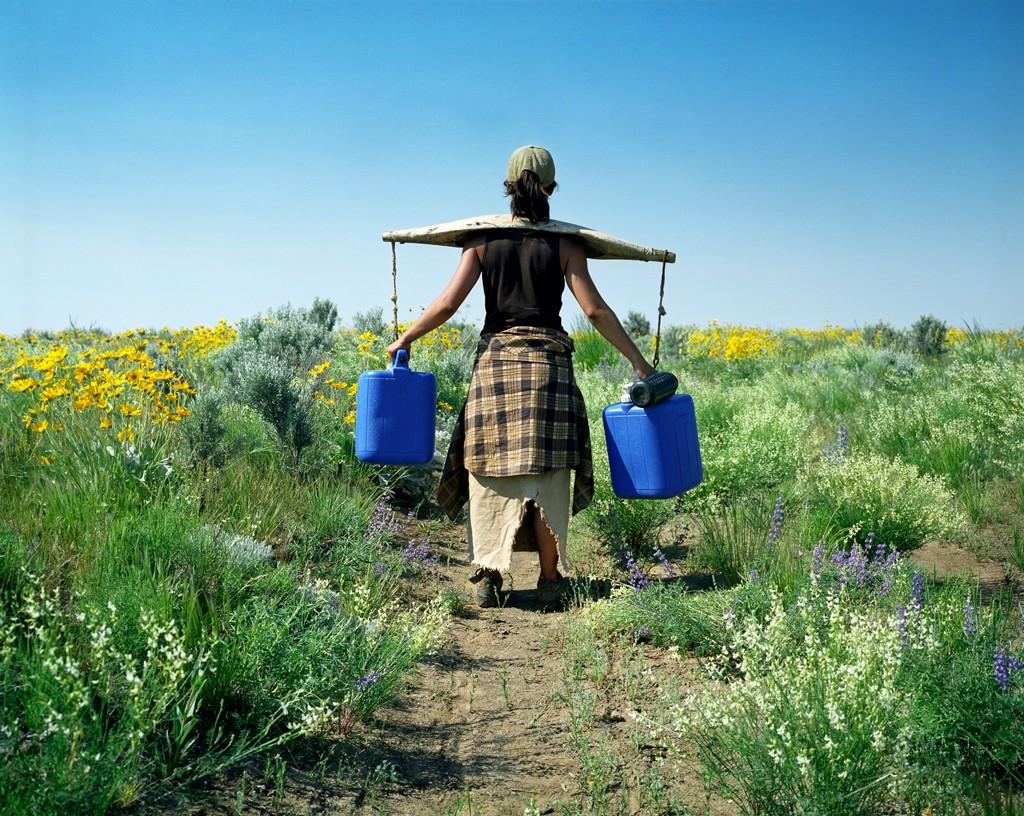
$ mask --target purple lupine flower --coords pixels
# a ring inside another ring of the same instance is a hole
[[[848,428],[844,425],[840,425],[837,430],[837,434],[835,446],[836,451],[839,456],[843,458],[846,454],[848,449]]]
[[[966,635],[974,635],[977,631],[977,623],[974,609],[969,597],[965,599],[964,608],[964,617],[963,628]]]
[[[822,568],[822,562],[824,551],[822,544],[817,544],[814,548],[812,555],[812,574],[816,579],[820,576]]]
[[[750,572],[750,583],[759,583],[760,577],[758,570],[756,568],[752,568]]]
[[[640,592],[650,584],[650,581],[629,552],[623,551],[621,555],[624,565],[629,574],[629,582],[635,592]]]
[[[382,674],[374,669],[368,672],[361,678],[355,680],[354,685],[358,691],[364,691],[376,683],[381,679]]]
[[[864,587],[868,581],[868,561],[866,550],[856,543],[851,548],[848,563],[851,578],[858,587]]]
[[[1021,662],[1015,655],[1008,653],[1004,647],[1000,646],[995,649],[993,656],[993,671],[996,682],[1003,690],[1008,690],[1012,673],[1020,670],[1022,666]]]
[[[911,603],[916,609],[918,613],[923,611],[925,600],[925,578],[923,572],[915,571],[912,581],[911,596]]]
[[[656,547],[653,554],[663,568],[666,577],[671,578],[675,577],[675,572],[671,564],[666,556],[660,548],[661,547]]]
[[[898,554],[896,550],[888,548],[884,543],[876,542],[874,533],[869,533],[863,544],[854,542],[848,550],[841,550],[834,553],[831,558],[835,581],[839,584],[868,589],[877,586],[879,596],[886,597],[891,590],[895,575],[895,568]]]
[[[386,571],[386,565],[382,562],[378,562],[374,567],[375,573],[379,575],[384,575]]]
[[[425,541],[419,542],[415,539],[411,539],[401,553],[401,557],[403,564],[419,569],[425,569],[435,565],[438,560],[436,553],[432,550],[428,542]]]
[[[836,578],[839,583],[844,584],[848,581],[847,568],[849,557],[849,552],[842,550],[832,553],[831,559],[832,564],[836,569]]]
[[[779,541],[781,536],[784,519],[784,497],[781,495],[776,498],[772,523],[767,542],[769,547],[776,545]]]
[[[893,585],[894,575],[891,570],[883,573],[883,577],[880,585],[878,589],[878,598],[886,598],[890,593]]]
[[[898,556],[898,550],[894,547],[886,552],[886,547],[884,543],[879,545],[876,571],[883,576],[878,592],[879,597],[887,597],[891,591],[895,575],[895,569]],[[881,559],[884,554],[884,560]]]
[[[907,607],[902,604],[897,604],[896,608],[897,618],[897,627],[900,640],[905,643],[907,639]]]
[[[848,432],[846,426],[840,425],[837,430],[836,439],[832,446],[826,448],[824,452],[826,457],[835,460],[841,460],[845,458],[848,448]]]
[[[389,505],[390,494],[385,494],[378,502],[371,516],[367,529],[368,535],[372,537],[384,535],[389,536],[397,532],[400,526],[397,521],[396,515]]]

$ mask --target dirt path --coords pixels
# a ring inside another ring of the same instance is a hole
[[[462,806],[461,812],[479,814],[521,814],[533,796],[542,810],[554,800],[568,801],[576,788],[575,775],[580,769],[567,741],[567,714],[557,697],[562,691],[560,642],[564,613],[544,613],[538,609],[534,591],[538,570],[535,553],[514,553],[511,574],[506,575],[499,608],[478,609],[472,603],[453,621],[449,645],[419,668],[409,692],[394,706],[381,712],[374,729],[377,752],[397,769],[398,783],[388,802],[393,813],[441,815]],[[466,561],[464,545],[455,534],[449,542],[434,542],[442,559],[441,582],[464,593],[471,568]]]

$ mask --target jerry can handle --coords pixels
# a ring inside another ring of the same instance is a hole
[[[392,366],[394,368],[399,368],[399,367],[407,369],[409,368],[409,353],[407,349],[403,348],[399,348],[396,352]]]

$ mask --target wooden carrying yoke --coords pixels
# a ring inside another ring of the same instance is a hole
[[[383,232],[382,240],[391,244],[393,292],[391,296],[395,339],[399,336],[397,297],[397,261],[395,247],[397,243],[414,243],[445,246],[462,247],[473,232],[497,229],[527,229],[576,236],[584,242],[588,258],[597,259],[636,260],[662,262],[658,310],[657,328],[655,333],[653,367],[657,369],[660,359],[660,339],[662,318],[666,313],[663,305],[666,265],[676,261],[675,253],[665,250],[641,246],[589,228],[557,220],[548,220],[535,223],[523,218],[506,215],[486,215],[423,227]]]
[[[505,215],[486,215],[422,227],[383,232],[382,241],[394,243],[413,243],[461,247],[472,232],[495,229],[528,229],[577,236],[585,243],[588,257],[594,259],[609,259],[632,260],[674,263],[676,259],[675,253],[665,250],[641,246],[589,228],[557,220],[550,220],[533,223],[526,219]]]

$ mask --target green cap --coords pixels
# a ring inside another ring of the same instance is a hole
[[[509,160],[507,176],[507,180],[514,183],[524,170],[532,170],[538,177],[542,187],[549,187],[555,180],[555,167],[553,159],[550,153],[542,147],[531,145],[527,145],[519,148],[513,152]]]

